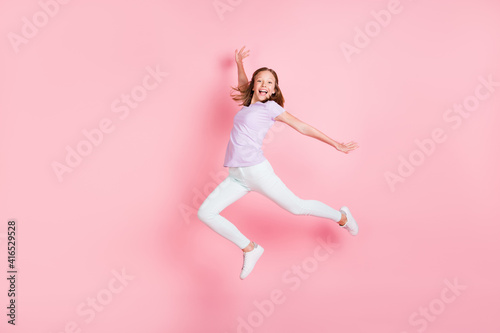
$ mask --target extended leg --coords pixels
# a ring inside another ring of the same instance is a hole
[[[260,179],[258,186],[255,186],[255,190],[269,198],[281,207],[295,215],[309,215],[331,219],[336,222],[345,223],[345,215],[320,201],[316,200],[305,200],[300,198],[293,193],[274,172],[268,172],[266,176]]]
[[[348,208],[344,206],[338,211],[327,205],[317,200],[305,200],[298,197],[289,189],[273,171],[268,171],[263,177],[259,178],[257,182],[253,186],[254,190],[264,195],[272,200],[281,207],[296,215],[309,215],[331,219],[338,223],[341,227],[346,229],[352,235],[357,235],[358,231],[358,226]]]

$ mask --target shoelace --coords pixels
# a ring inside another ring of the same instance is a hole
[[[242,270],[245,270],[246,266],[246,252],[244,252],[243,255],[244,258]]]

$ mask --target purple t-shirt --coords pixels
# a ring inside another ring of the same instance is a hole
[[[266,102],[255,102],[247,107],[243,106],[241,110],[235,115],[229,141],[227,147],[224,163],[224,167],[244,167],[259,164],[265,160],[262,149],[262,143],[268,131],[275,122],[274,118],[286,110],[274,101],[269,100]]]

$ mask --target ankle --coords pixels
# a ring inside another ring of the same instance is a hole
[[[347,222],[347,216],[343,213],[342,212],[342,216],[339,222],[338,222],[340,226],[344,226]]]
[[[252,251],[255,247],[255,243],[254,242],[250,242],[250,244],[246,247],[243,249],[241,250],[244,252],[248,252]]]

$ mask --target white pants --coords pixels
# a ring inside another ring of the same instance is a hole
[[[217,186],[211,194],[207,197],[198,210],[198,218],[206,224],[213,230],[235,244],[242,250],[250,244],[250,240],[243,235],[230,221],[220,215],[222,210],[251,191],[255,191],[264,195],[283,208],[295,215],[309,215],[326,218],[339,222],[341,218],[341,213],[327,205],[319,201],[313,200],[304,200],[298,197],[290,190],[286,186],[276,174],[268,160],[253,166],[245,167],[229,167],[229,176]]]

